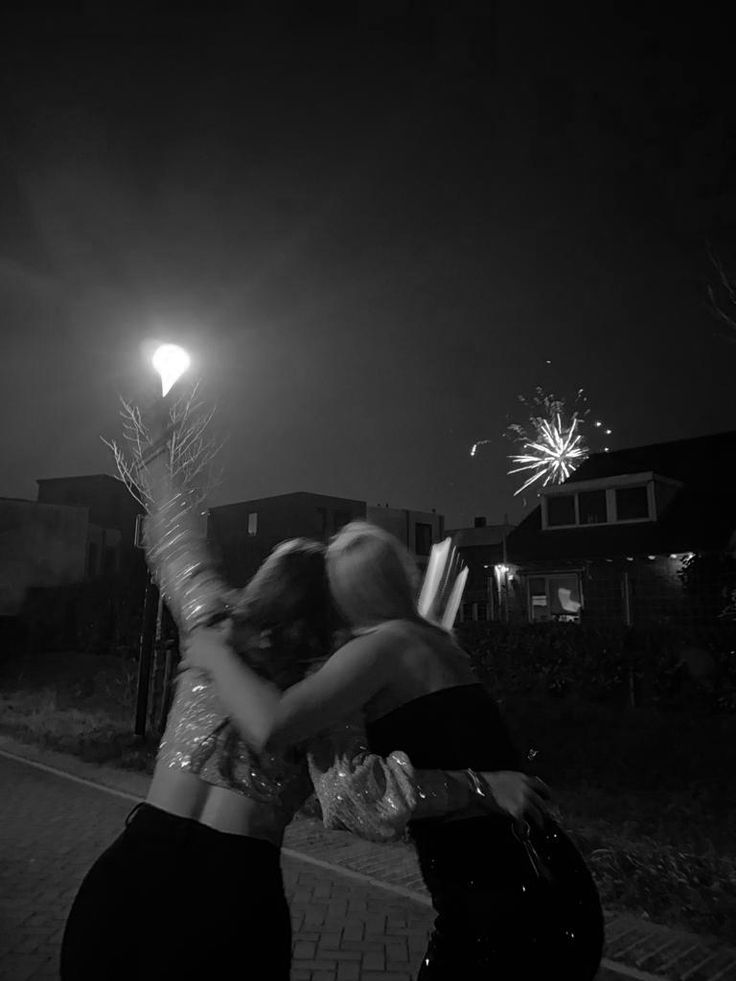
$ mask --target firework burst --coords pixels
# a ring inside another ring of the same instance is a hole
[[[521,445],[522,452],[510,456],[511,463],[519,465],[508,471],[510,475],[525,472],[529,474],[522,485],[514,492],[516,496],[540,480],[540,486],[564,482],[590,454],[591,449],[581,430],[586,423],[590,414],[584,389],[580,388],[568,408],[564,400],[538,387],[531,399],[519,395],[519,401],[529,412],[529,426],[511,423],[506,430],[506,437]],[[593,425],[600,435],[611,436],[611,432],[599,419]],[[601,450],[608,453],[608,446],[604,445]]]
[[[600,419],[589,425],[590,411],[584,389],[580,388],[568,406],[564,400],[537,387],[531,399],[521,395],[517,398],[528,414],[527,424],[510,423],[502,435],[520,446],[520,452],[510,455],[509,459],[515,466],[507,472],[511,475],[523,473],[527,475],[519,488],[514,493],[515,497],[536,483],[540,486],[564,482],[592,451],[582,430],[587,425],[594,426],[593,442],[597,444],[600,437],[611,436],[611,431]],[[479,447],[491,440],[481,440],[473,445],[470,456],[475,456]],[[609,445],[601,445],[600,450],[608,453]]]
[[[529,471],[533,472],[515,492],[515,496],[521,493],[537,481],[542,480],[541,486],[546,486],[551,483],[562,483],[588,455],[588,447],[578,429],[579,420],[575,415],[569,423],[564,421],[561,413],[556,413],[552,419],[539,419],[537,438],[534,442],[523,442],[523,449],[527,452],[510,456],[511,462],[520,465],[508,471],[509,475]]]

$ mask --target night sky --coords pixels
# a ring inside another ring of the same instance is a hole
[[[327,4],[206,5],[168,16],[143,3],[24,4],[3,13],[0,172],[0,312],[3,425],[0,495],[35,498],[35,478],[112,471],[100,435],[117,436],[117,394],[136,398],[152,380],[141,355],[146,340],[173,340],[188,345],[229,439],[214,504],[303,490],[443,512],[451,525],[523,515],[504,457],[513,447],[500,437],[509,414],[518,419],[517,396],[540,384],[566,395],[584,386],[595,412],[613,428],[612,448],[736,428],[736,345],[705,308],[708,240],[727,264],[736,258],[736,75],[720,4],[700,5],[678,16],[662,4],[378,2],[346,5],[341,19]],[[471,459],[469,448],[478,439],[492,440]]]

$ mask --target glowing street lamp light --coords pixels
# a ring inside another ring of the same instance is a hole
[[[152,358],[152,365],[161,378],[162,390],[162,398],[166,396],[179,379],[188,369],[191,363],[191,359],[186,351],[177,345],[169,344],[163,344],[157,348]]]

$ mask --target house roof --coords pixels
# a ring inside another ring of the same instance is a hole
[[[724,479],[724,474],[731,472],[736,461],[736,431],[726,432],[662,443],[653,444],[605,453],[596,453],[587,458],[569,478],[567,483],[649,471],[686,483],[695,482],[716,484]]]
[[[509,559],[516,562],[532,560],[609,557],[694,551],[715,551],[729,548],[736,524],[736,508],[729,474],[736,468],[736,431],[593,455],[580,466],[566,483],[572,485],[578,482],[647,471],[682,482],[682,487],[657,521],[638,523],[541,530],[541,507],[536,507],[509,536],[507,546]]]
[[[488,525],[480,527],[474,527],[454,529],[449,529],[445,532],[446,536],[450,536],[457,547],[463,548],[477,546],[499,545],[514,527],[513,525],[498,524],[500,525]]]
[[[290,499],[294,499],[330,502],[334,505],[339,504],[357,505],[365,507],[364,501],[315,493],[306,491],[296,491],[267,496],[229,503],[210,507],[210,511],[224,511],[230,509],[239,509],[248,508],[258,505],[263,505],[275,501],[286,501]]]
[[[110,482],[119,483],[123,486],[119,478],[107,473],[96,474],[76,475],[68,476],[45,478],[37,478],[35,483],[42,484],[79,482],[88,483],[92,481],[101,482]]]

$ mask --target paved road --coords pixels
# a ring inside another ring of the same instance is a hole
[[[57,978],[58,948],[67,911],[88,866],[118,833],[132,802],[0,755],[0,980],[17,981]],[[292,981],[411,981],[425,947],[433,913],[425,906],[345,874],[338,869],[320,867],[287,855],[284,859],[284,874],[294,927],[294,955]],[[603,972],[601,981],[619,976]]]

